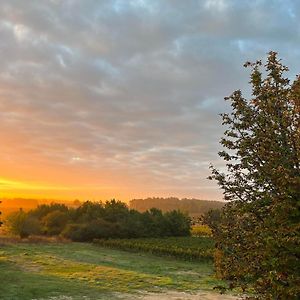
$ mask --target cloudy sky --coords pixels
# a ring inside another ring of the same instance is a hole
[[[228,0],[114,0],[109,1],[75,0],[6,0],[1,0],[0,8],[0,196],[42,197],[72,199],[108,199],[114,197],[124,200],[138,197],[161,196],[195,197],[205,199],[221,199],[222,195],[216,184],[207,180],[209,164],[222,165],[217,155],[218,143],[223,131],[218,113],[228,109],[222,98],[239,88],[248,93],[249,70],[242,68],[244,61],[265,58],[268,50],[278,51],[284,63],[290,67],[289,77],[293,78],[300,70],[300,0],[258,0],[254,1]]]

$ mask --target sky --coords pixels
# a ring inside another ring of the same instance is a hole
[[[242,67],[243,62],[266,58],[266,53],[271,50],[277,51],[285,64],[290,67],[289,77],[293,79],[300,70],[300,0],[258,0],[254,1],[232,0],[113,0],[109,1],[43,0],[1,0],[0,6],[0,197],[24,197],[61,199],[102,200],[114,198],[126,201],[131,199],[155,196],[222,200],[222,194],[216,183],[208,180],[210,162],[221,169],[224,164],[218,157],[219,141],[224,130],[219,114],[229,109],[223,98],[238,88],[249,94],[249,70]]]

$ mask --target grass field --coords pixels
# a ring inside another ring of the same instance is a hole
[[[48,299],[129,299],[141,298],[146,293],[184,292],[212,291],[213,286],[223,284],[213,277],[212,263],[208,261],[195,263],[167,258],[157,257],[150,254],[141,254],[109,249],[89,244],[77,243],[60,243],[38,244],[13,243],[0,245],[0,299],[7,300]],[[157,299],[163,299],[159,295]]]

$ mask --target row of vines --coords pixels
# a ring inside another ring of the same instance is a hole
[[[143,252],[150,253],[156,255],[163,256],[167,256],[187,260],[193,261],[198,260],[209,260],[213,258],[213,253],[214,243],[212,239],[208,237],[171,237],[167,238],[152,238],[130,239],[102,239],[94,240],[94,243],[100,246],[105,247],[122,250],[136,252]]]

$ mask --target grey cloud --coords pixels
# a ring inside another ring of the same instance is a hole
[[[224,0],[190,1],[31,1],[1,1],[0,8],[0,55],[0,91],[1,127],[27,142],[21,145],[13,143],[0,147],[0,152],[3,157],[18,155],[12,147],[18,147],[24,152],[24,158],[52,160],[67,167],[71,164],[80,164],[87,168],[111,170],[111,173],[126,169],[132,181],[142,185],[151,182],[149,189],[158,192],[168,187],[180,190],[196,197],[200,187],[212,197],[215,185],[206,181],[209,161],[219,163],[217,156],[218,140],[222,133],[218,113],[228,109],[222,98],[239,87],[249,93],[247,72],[241,67],[244,61],[264,57],[269,50],[277,50],[291,69],[290,74],[294,76],[299,70],[300,64],[300,32],[298,28],[300,9],[298,1],[229,1]]]

